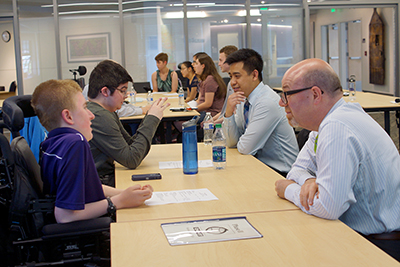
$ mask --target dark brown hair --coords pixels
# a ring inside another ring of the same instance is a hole
[[[207,55],[199,55],[198,60],[200,64],[204,64],[205,66],[203,71],[201,75],[199,75],[199,78],[203,81],[208,77],[206,76],[212,75],[215,80],[218,84],[218,89],[216,93],[215,92],[215,96],[217,99],[221,98],[225,98],[226,94],[226,85],[221,76],[219,75],[212,58]]]

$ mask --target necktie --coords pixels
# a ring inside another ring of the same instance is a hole
[[[244,115],[245,127],[246,129],[248,124],[249,108],[250,104],[248,100],[247,99],[244,105]]]
[[[318,134],[315,139],[314,148],[314,149],[315,154],[317,150],[317,146],[318,138],[319,134]]]

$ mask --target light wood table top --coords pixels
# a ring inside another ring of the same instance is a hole
[[[4,101],[6,99],[9,97],[17,95],[16,94],[16,92],[2,91],[0,91],[0,99]]]
[[[185,111],[180,112],[180,111],[176,112],[170,111],[171,106],[172,107],[179,107],[179,98],[177,93],[163,93],[159,92],[161,93],[153,93],[153,99],[156,100],[162,97],[168,97],[168,98],[167,102],[171,104],[168,108],[164,110],[164,115],[163,119],[174,119],[191,118],[195,116],[200,114],[195,110]],[[135,106],[146,106],[147,104],[147,94],[143,93],[139,93],[138,95],[137,93],[137,99],[142,99],[144,100],[140,102],[136,102]],[[119,118],[123,121],[130,120],[135,120],[133,119],[139,120],[143,119],[145,115],[139,115],[135,116],[132,116]],[[189,107],[186,103],[184,107]]]
[[[283,177],[277,173],[251,155],[242,155],[235,149],[227,149],[227,167],[223,170],[216,170],[212,168],[200,168],[197,175],[184,175],[182,169],[159,169],[159,162],[168,161],[182,161],[182,144],[169,144],[167,145],[153,145],[148,155],[136,170],[130,170],[120,165],[116,165],[116,188],[126,188],[137,183],[131,181],[131,175],[160,172],[162,176],[162,180],[143,181],[138,184],[151,184],[155,191],[167,191],[208,188],[219,200],[152,206],[143,205],[132,209],[122,209],[117,211],[117,222],[172,218],[179,218],[193,216],[198,216],[241,213],[246,212],[289,210],[299,209],[287,200],[280,199],[275,193],[275,181]],[[212,147],[198,142],[198,160],[204,160],[211,159],[212,153]]]
[[[399,110],[400,108],[400,103],[391,103],[391,101],[394,101],[397,97],[373,93],[365,92],[357,92],[356,94],[356,98],[355,102],[359,103],[362,107],[364,109],[367,111],[382,111],[386,109],[395,110]],[[350,102],[349,98],[348,96],[344,96],[343,98],[346,102]]]
[[[113,267],[140,266],[286,266],[400,266],[399,263],[341,222],[321,219],[304,213],[300,210],[290,211],[251,213],[243,213],[251,224],[262,234],[264,238],[174,246],[170,246],[161,228],[161,223],[190,220],[194,218],[145,221],[139,222],[115,223],[111,224],[111,262]],[[212,217],[202,217],[202,219],[219,218],[231,216],[214,216]]]

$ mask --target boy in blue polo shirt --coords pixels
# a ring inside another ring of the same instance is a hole
[[[48,137],[42,144],[42,157],[40,162],[43,182],[44,193],[56,195],[55,210],[55,217],[58,223],[62,223],[99,217],[107,213],[112,214],[116,209],[136,207],[141,205],[144,201],[152,196],[153,188],[149,185],[142,186],[135,185],[123,190],[117,189],[101,184],[90,149],[88,142],[92,137],[91,121],[95,116],[86,108],[86,101],[78,84],[71,80],[49,80],[38,85],[33,93],[31,103],[41,123],[49,132]]]

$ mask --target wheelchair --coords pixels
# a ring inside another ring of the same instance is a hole
[[[60,265],[67,266],[110,266],[110,250],[109,229],[112,218],[104,217],[61,224],[57,224],[54,217],[54,196],[48,196],[43,193],[43,186],[40,174],[40,167],[24,137],[20,136],[19,132],[24,126],[24,118],[35,116],[34,111],[30,104],[31,95],[24,96],[13,96],[4,101],[2,109],[3,121],[0,126],[8,129],[11,133],[13,139],[10,145],[6,137],[0,133],[0,148],[1,152],[0,165],[0,205],[2,213],[8,213],[4,217],[8,218],[7,223],[7,230],[4,234],[6,242],[6,252],[7,260],[0,261],[0,266],[56,266]]]

